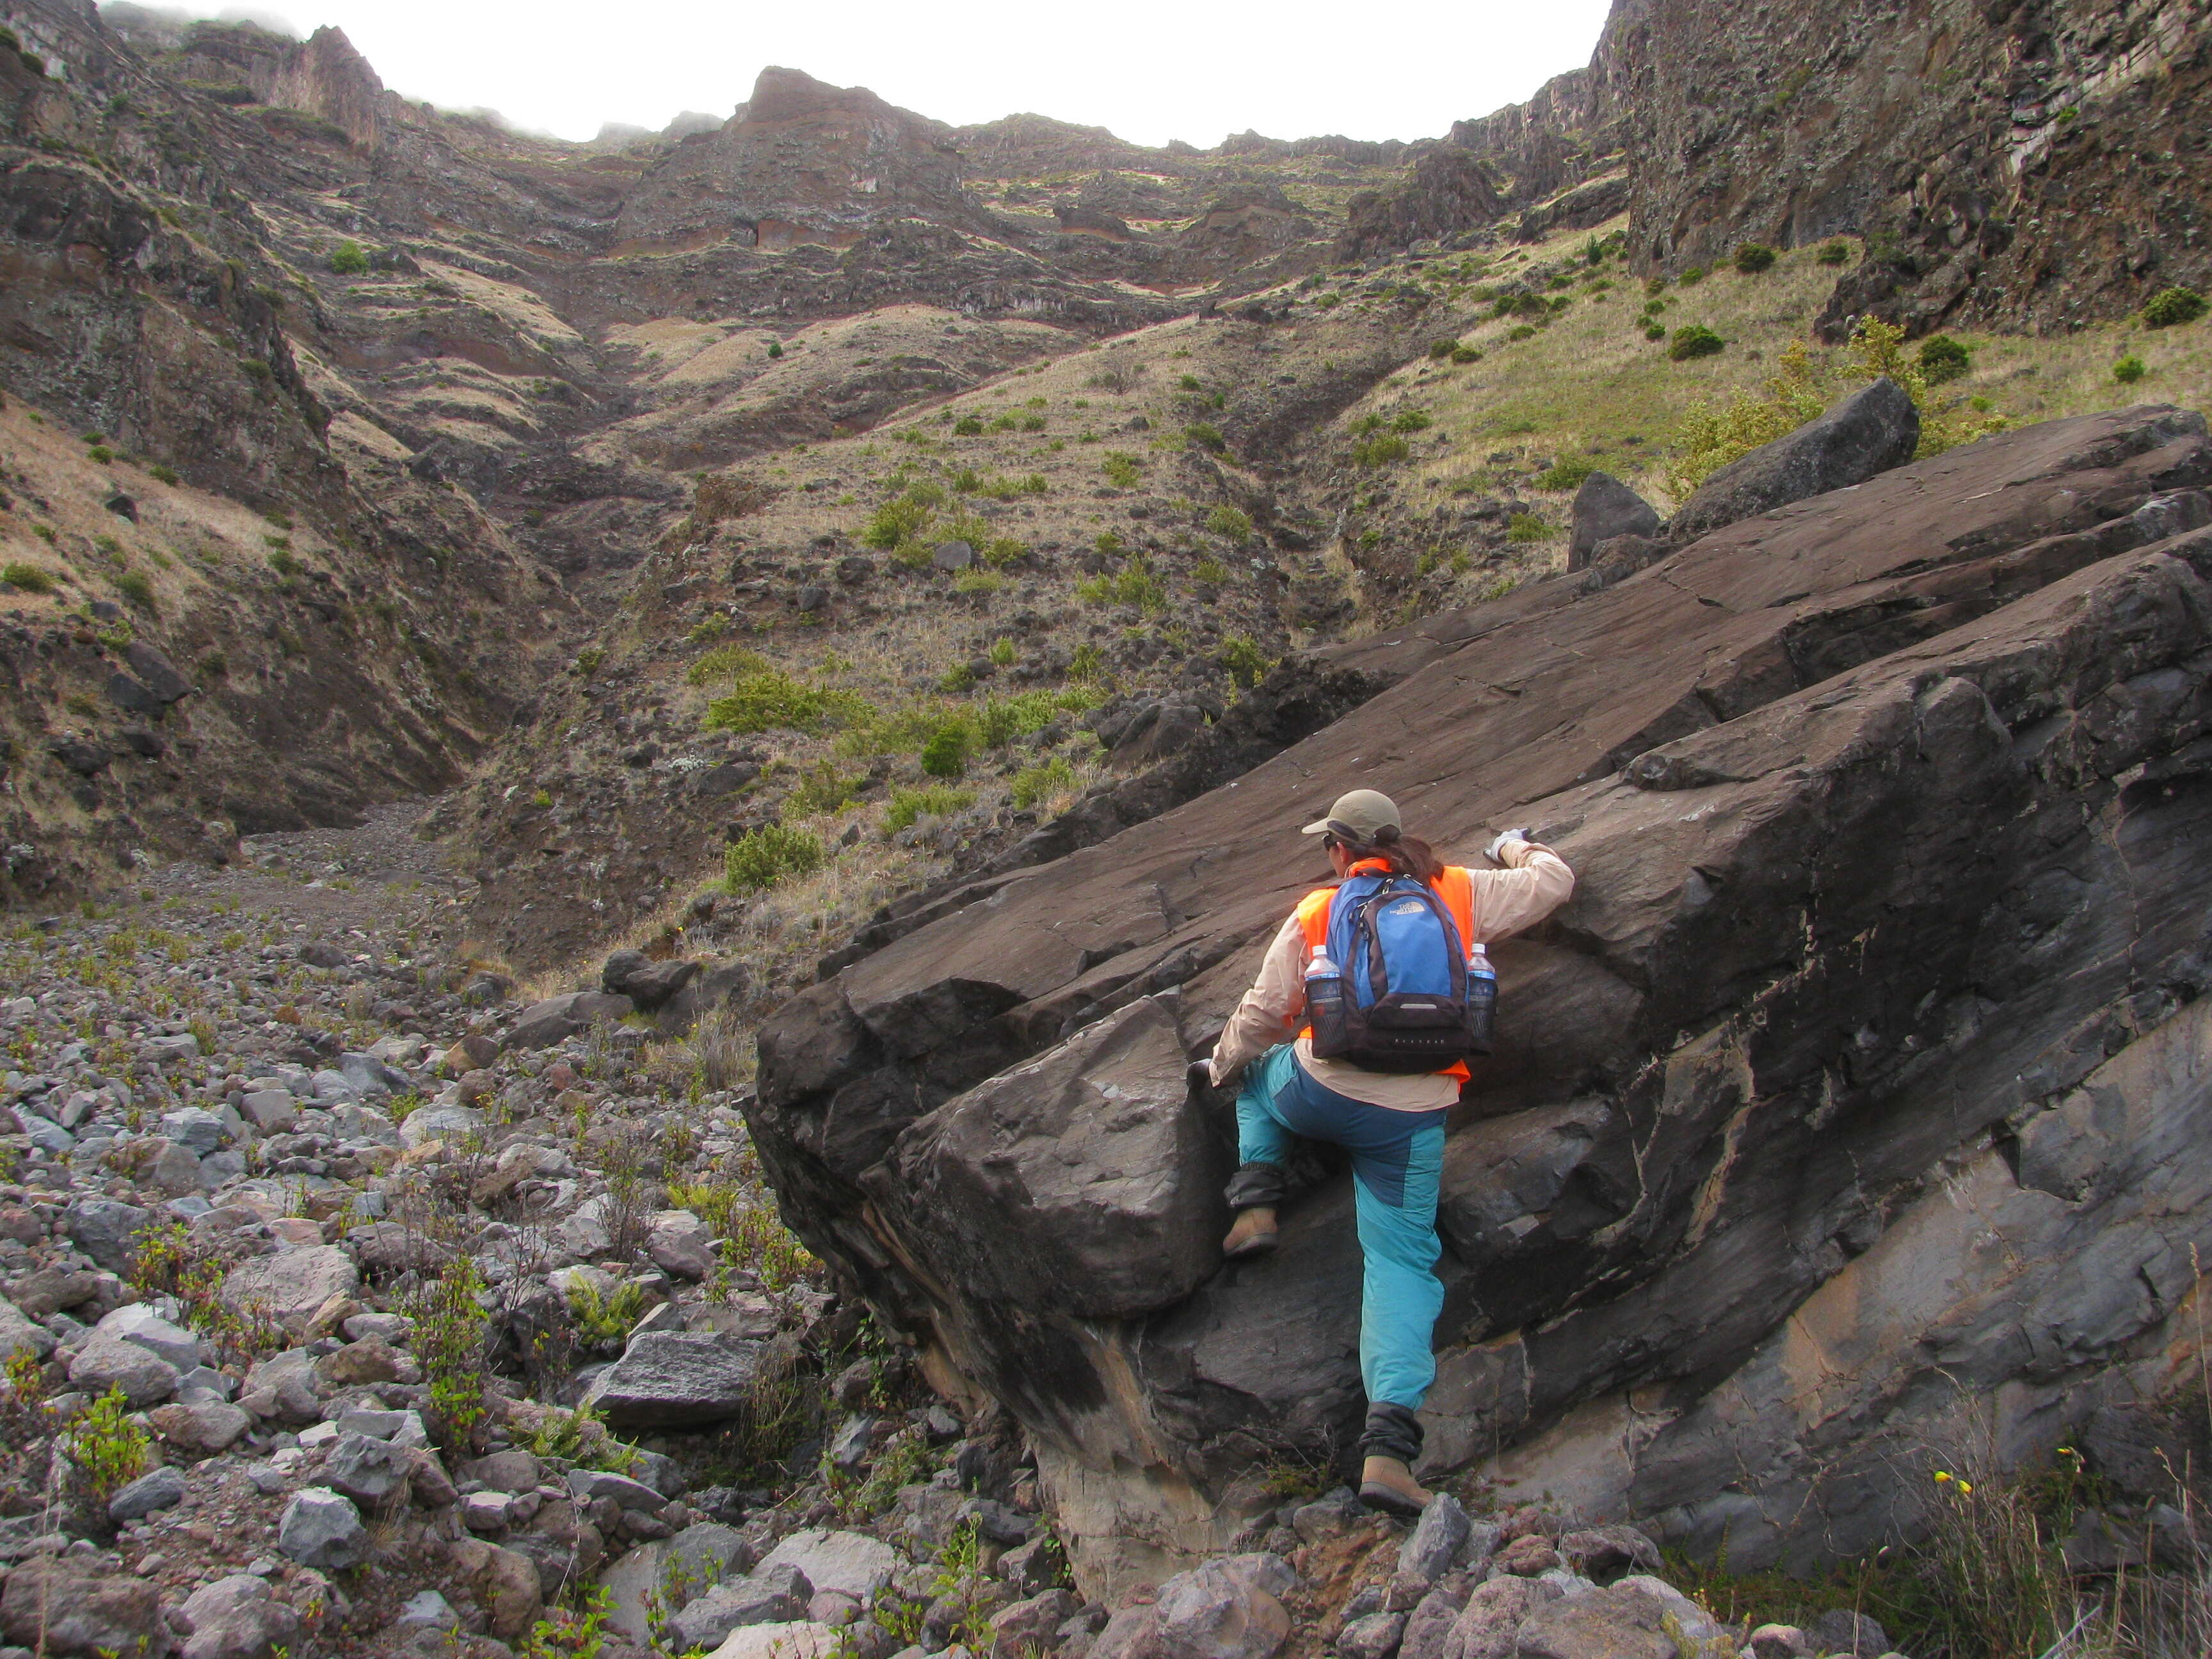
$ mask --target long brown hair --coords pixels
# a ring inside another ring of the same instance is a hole
[[[1404,835],[1395,826],[1385,825],[1379,830],[1374,843],[1358,843],[1341,836],[1331,836],[1337,844],[1344,847],[1353,860],[1378,860],[1387,864],[1394,874],[1413,877],[1425,884],[1433,884],[1445,868],[1427,842]]]

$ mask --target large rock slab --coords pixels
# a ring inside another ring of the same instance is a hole
[[[171,1651],[172,1641],[162,1615],[158,1588],[152,1583],[79,1558],[36,1558],[13,1568],[0,1595],[0,1630],[12,1644],[66,1659],[94,1659],[101,1654],[144,1654],[156,1659]]]
[[[331,1297],[351,1292],[359,1284],[359,1273],[352,1259],[343,1249],[333,1245],[307,1245],[283,1249],[242,1261],[226,1276],[220,1294],[224,1304],[237,1312],[257,1311],[288,1327],[296,1327],[313,1316]]]
[[[632,1340],[622,1358],[595,1379],[586,1400],[618,1430],[678,1427],[728,1420],[746,1410],[760,1363],[761,1345],[707,1334],[652,1330]]]
[[[1578,893],[1555,922],[1502,946],[1499,1045],[1464,1093],[1445,1156],[1440,1376],[1425,1414],[1432,1468],[1486,1459],[1492,1478],[1596,1512],[1659,1514],[1662,1541],[1730,1539],[1730,1560],[1760,1565],[1858,1550],[1905,1522],[1874,1473],[1967,1376],[1983,1397],[2020,1397],[2054,1436],[2130,1380],[2187,1296],[2171,1266],[2212,1243],[2187,1084],[2192,1007],[2212,961],[2208,764],[2212,453],[2197,416],[2149,408],[2028,428],[1719,530],[1600,592],[1559,581],[1333,653],[1395,687],[1226,787],[1039,869],[992,878],[781,1009],[763,1027],[756,1143],[801,1236],[1024,1422],[1088,1592],[1164,1579],[1267,1505],[1252,1472],[1286,1448],[1317,1457],[1349,1443],[1358,1417],[1358,1267],[1345,1177],[1327,1176],[1286,1207],[1279,1251],[1189,1283],[1165,1260],[1094,1317],[1030,1305],[1039,1241],[1020,1216],[979,1209],[959,1240],[912,1194],[1015,1192],[1046,1143],[1066,1148],[1068,1193],[1115,1139],[1049,1131],[1067,1109],[1056,1090],[1000,1086],[1006,1072],[1071,1077],[1131,1009],[1175,989],[1182,1037],[1116,1049],[1117,1085],[1164,1102],[1248,982],[1267,937],[1322,867],[1298,827],[1350,783],[1387,790],[1448,856],[1469,863],[1496,827],[1528,823],[1577,868]],[[2092,1071],[2145,1066],[2149,1119],[2125,1137],[2084,1130]],[[1954,1191],[1982,1182],[2014,1246],[1976,1266]],[[1804,1309],[1822,1312],[1822,1385],[1804,1388]],[[1226,1135],[1226,1100],[1207,1100],[1200,1119]],[[1159,1158],[1189,1155],[1156,1125]]]
[[[1822,415],[1784,436],[1751,452],[1712,474],[1679,509],[1668,527],[1670,538],[1680,543],[1786,505],[1862,483],[1911,460],[1920,439],[1920,415],[1902,386],[1885,377],[1842,399]]]

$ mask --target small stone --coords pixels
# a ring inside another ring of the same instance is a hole
[[[1498,1553],[1496,1565],[1504,1571],[1516,1576],[1534,1577],[1560,1565],[1560,1559],[1557,1552],[1548,1541],[1540,1535],[1529,1534],[1515,1540]]]
[[[275,1597],[264,1577],[251,1571],[229,1575],[200,1589],[185,1601],[180,1613],[190,1632],[180,1659],[269,1659],[273,1653],[290,1648],[299,1638],[302,1622],[292,1607]]]
[[[1752,1659],[1814,1659],[1814,1648],[1803,1630],[1795,1626],[1770,1622],[1753,1630],[1745,1644],[1745,1650]]]
[[[1462,1504],[1449,1493],[1438,1493],[1422,1511],[1413,1528],[1400,1547],[1399,1571],[1431,1583],[1449,1570],[1459,1552],[1468,1540],[1472,1525]]]
[[[141,1410],[169,1399],[176,1390],[179,1373],[175,1368],[140,1346],[113,1336],[94,1336],[80,1350],[68,1369],[71,1386],[95,1396],[119,1386],[131,1407]]]
[[[461,1500],[460,1510],[462,1523],[473,1533],[495,1534],[506,1530],[509,1523],[509,1496],[505,1492],[485,1491],[465,1495]]]
[[[1403,1613],[1384,1612],[1370,1614],[1344,1626],[1336,1638],[1335,1648],[1341,1659],[1385,1659],[1396,1650],[1407,1620]]]
[[[1883,1627],[1869,1615],[1844,1608],[1831,1609],[1814,1620],[1806,1632],[1820,1653],[1853,1656],[1855,1659],[1875,1659],[1891,1646]]]
[[[226,1449],[251,1427],[253,1419],[243,1409],[219,1400],[200,1400],[189,1402],[180,1401],[158,1407],[148,1414],[150,1424],[166,1443],[187,1454],[212,1455]]]
[[[94,1337],[112,1337],[128,1341],[160,1358],[182,1373],[192,1372],[201,1365],[199,1340],[187,1330],[159,1316],[150,1305],[142,1303],[122,1307],[104,1316],[94,1328]]]
[[[163,1466],[128,1483],[114,1493],[108,1504],[109,1519],[120,1526],[181,1502],[186,1493],[186,1480],[181,1470]]]
[[[368,1554],[368,1537],[354,1504],[337,1492],[323,1487],[307,1487],[295,1495],[284,1510],[279,1521],[278,1549],[301,1565],[324,1569],[342,1569],[359,1565]]]
[[[403,1604],[394,1622],[396,1627],[405,1628],[411,1626],[442,1631],[457,1630],[460,1617],[443,1595],[434,1589],[426,1589],[416,1594]]]
[[[382,1507],[407,1487],[413,1472],[413,1463],[404,1449],[358,1433],[339,1434],[324,1464],[323,1475],[331,1488],[361,1504]]]
[[[160,1653],[168,1641],[157,1587],[143,1579],[116,1571],[112,1566],[90,1557],[46,1557],[20,1563],[9,1574],[0,1598],[0,1630],[9,1642],[51,1654],[91,1656],[105,1651],[120,1654]]]

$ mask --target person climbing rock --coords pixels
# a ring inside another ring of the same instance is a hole
[[[1245,1073],[1237,1105],[1240,1163],[1227,1193],[1237,1219],[1222,1248],[1232,1261],[1273,1249],[1294,1139],[1335,1143],[1352,1155],[1358,1234],[1364,1261],[1360,1359],[1367,1400],[1361,1497],[1372,1508],[1416,1514],[1430,1498],[1411,1474],[1423,1440],[1416,1413],[1435,1375],[1431,1336],[1443,1293],[1433,1268],[1440,1252],[1435,1222],[1448,1111],[1470,1074],[1467,1060],[1486,1054],[1495,981],[1484,946],[1541,921],[1572,894],[1575,876],[1554,851],[1510,829],[1489,843],[1490,870],[1443,866],[1426,842],[1404,834],[1398,808],[1385,794],[1365,789],[1344,793],[1304,834],[1322,836],[1339,881],[1304,897],[1270,944],[1256,981],[1231,1017],[1210,1058],[1194,1066],[1217,1088]]]

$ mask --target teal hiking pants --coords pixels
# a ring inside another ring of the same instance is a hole
[[[1362,1373],[1369,1403],[1418,1411],[1434,1377],[1433,1330],[1444,1294],[1433,1269],[1441,1252],[1435,1226],[1447,1112],[1400,1112],[1357,1101],[1320,1085],[1297,1064],[1292,1047],[1280,1044],[1251,1064],[1237,1103],[1240,1164],[1285,1165],[1293,1136],[1341,1146],[1352,1155],[1358,1236],[1364,1261],[1360,1351]]]

